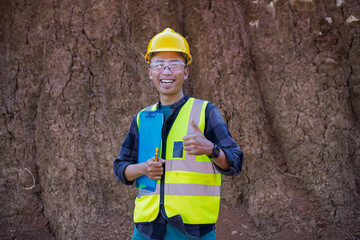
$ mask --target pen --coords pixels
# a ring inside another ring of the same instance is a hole
[[[158,161],[158,150],[160,149],[156,148],[155,159],[155,161]]]

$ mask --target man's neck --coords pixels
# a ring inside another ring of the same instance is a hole
[[[174,95],[160,95],[160,101],[162,105],[171,105],[178,101],[184,96],[183,92],[178,93],[180,94]]]

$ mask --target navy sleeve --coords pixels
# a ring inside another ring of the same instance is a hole
[[[216,168],[221,174],[231,176],[236,176],[241,172],[243,160],[243,153],[240,147],[234,140],[231,135],[225,122],[222,117],[220,112],[216,106],[211,103],[208,103],[205,114],[206,123],[205,128],[205,137],[212,142],[219,146],[220,149],[224,152],[226,156],[230,166],[229,170],[223,170],[214,164]]]
[[[121,182],[127,185],[131,185],[135,181],[129,181],[125,178],[124,173],[126,167],[131,164],[136,164],[137,162],[138,139],[137,117],[135,116],[132,120],[129,132],[127,134],[123,143],[122,144],[119,155],[114,161],[113,166],[114,174],[116,179]]]

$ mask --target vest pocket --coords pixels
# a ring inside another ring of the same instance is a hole
[[[177,141],[179,142],[174,142],[173,151],[173,158],[183,158],[183,141]]]

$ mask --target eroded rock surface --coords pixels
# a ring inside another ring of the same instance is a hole
[[[242,146],[245,156],[243,172],[235,178],[223,177],[223,211],[233,213],[240,210],[249,217],[254,225],[254,233],[248,233],[249,223],[238,224],[239,229],[230,229],[225,215],[221,215],[217,228],[219,239],[260,239],[288,239],[289,235],[304,239],[308,236],[331,239],[360,237],[359,221],[360,165],[360,6],[357,0],[336,1],[284,0],[222,1],[86,1],[18,1],[2,0],[0,11],[0,77],[1,81],[0,130],[1,159],[0,182],[0,239],[103,239],[128,238],[132,231],[133,200],[137,193],[136,189],[117,183],[113,175],[112,165],[133,117],[138,110],[155,102],[158,96],[147,75],[147,67],[143,60],[148,41],[157,33],[169,26],[185,36],[189,42],[194,60],[190,78],[185,84],[185,92],[189,95],[211,101],[218,106],[234,138]]]

